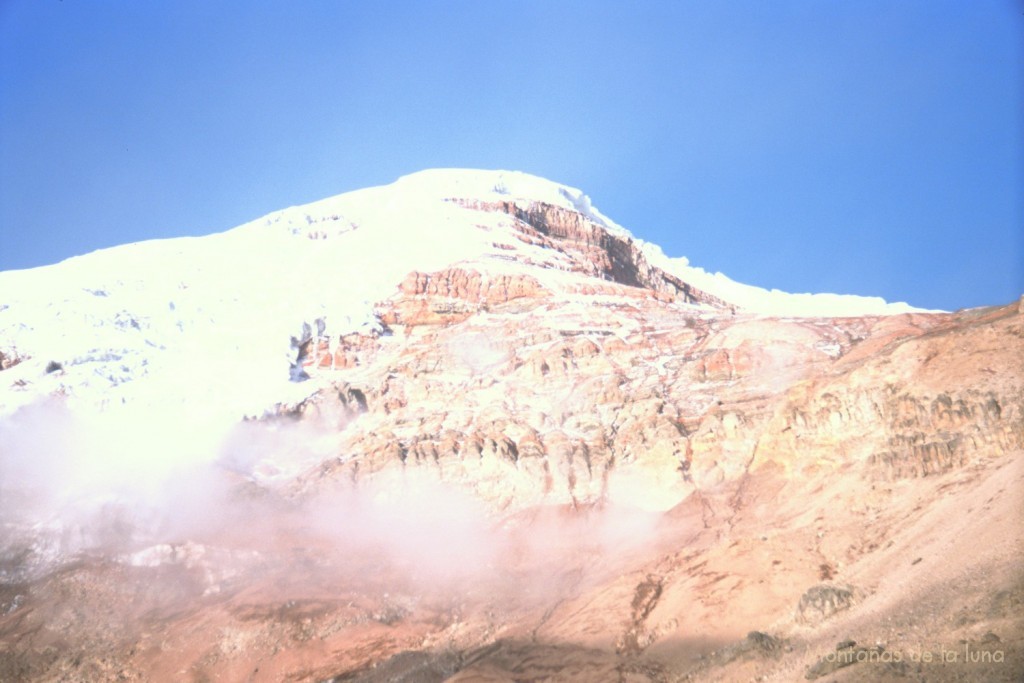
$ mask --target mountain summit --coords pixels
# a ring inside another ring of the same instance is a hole
[[[194,402],[196,395],[217,396],[215,409],[233,417],[260,414],[277,403],[298,400],[305,390],[288,385],[297,356],[289,340],[315,328],[335,339],[354,332],[383,332],[382,320],[430,314],[409,310],[408,294],[431,292],[451,301],[451,314],[432,313],[452,322],[459,311],[527,295],[538,301],[543,297],[657,296],[667,304],[741,313],[794,316],[839,316],[905,313],[915,309],[874,298],[828,295],[793,295],[746,286],[665,256],[657,246],[639,240],[599,212],[582,191],[519,172],[443,169],[415,173],[386,186],[367,189],[280,211],[223,233],[203,237],[149,241],[107,249],[42,268],[0,273],[0,363],[13,367],[0,391],[0,413],[7,413],[43,394],[62,393],[74,401]]]

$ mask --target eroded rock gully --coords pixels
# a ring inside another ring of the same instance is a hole
[[[829,670],[834,680],[1016,680],[1024,670],[1020,557],[1024,480],[1024,320],[1016,305],[950,314],[834,319],[775,319],[689,305],[702,295],[679,288],[589,223],[557,209],[500,207],[522,222],[523,239],[550,241],[553,249],[584,250],[616,289],[560,290],[535,278],[486,276],[472,266],[409,275],[392,299],[379,303],[385,333],[312,339],[306,371],[332,386],[274,419],[329,440],[333,454],[282,487],[229,484],[246,513],[166,546],[88,557],[45,576],[5,583],[0,591],[0,680],[501,681],[546,680],[674,681],[796,680],[819,671],[838,642],[866,643],[862,650],[901,655]],[[962,650],[965,643],[989,654],[985,663],[942,666],[920,662],[923,651]],[[382,496],[410,515],[368,513]],[[844,599],[807,615],[828,590]]]

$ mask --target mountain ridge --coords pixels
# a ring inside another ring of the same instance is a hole
[[[630,260],[660,271],[662,287],[700,291],[704,301],[775,315],[845,315],[871,313],[903,313],[916,310],[870,298],[827,295],[788,295],[751,288],[689,266],[684,259],[668,259],[657,247],[638,239],[598,211],[582,191],[520,172],[438,169],[405,176],[390,185],[365,189],[278,211],[227,231],[207,236],[157,240],[114,247],[36,269],[0,273],[0,287],[5,305],[0,311],[1,351],[9,364],[31,357],[36,362],[22,366],[18,380],[46,385],[45,392],[73,391],[73,385],[45,381],[47,364],[58,363],[72,376],[81,362],[96,362],[95,371],[115,386],[147,373],[162,351],[197,345],[228,360],[237,349],[221,341],[218,325],[264,339],[268,346],[245,362],[251,372],[259,364],[268,368],[266,377],[252,380],[267,407],[296,393],[275,380],[288,376],[279,350],[303,325],[321,319],[335,335],[380,328],[374,310],[378,303],[391,297],[410,272],[436,272],[455,264],[489,257],[476,270],[509,270],[509,261],[561,268],[553,241],[541,246],[524,244],[514,211],[527,215],[535,205],[550,206],[605,236]],[[339,282],[312,301],[303,295],[305,278]],[[6,391],[0,409],[4,413],[23,403]],[[241,412],[259,413],[259,400],[239,400]],[[590,273],[597,279],[615,279],[610,269]],[[181,360],[171,372],[180,374],[189,364]],[[300,244],[287,238],[307,237],[312,244]],[[258,303],[264,316],[245,311]],[[112,364],[101,359],[114,356],[122,363]]]

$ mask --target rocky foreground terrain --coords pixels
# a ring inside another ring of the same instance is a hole
[[[0,557],[0,681],[474,681],[1018,681],[1024,674],[1024,302],[959,312],[810,317],[752,312],[663,268],[634,241],[585,211],[547,203],[455,196],[448,203],[493,236],[486,251],[434,269],[408,271],[375,306],[376,327],[334,332],[320,320],[295,331],[292,375],[314,390],[235,426],[212,466],[147,494],[164,502],[152,509],[110,499],[69,524],[18,512],[32,507],[31,490],[5,490],[5,540]],[[8,418],[60,424],[61,391]],[[316,299],[329,284],[311,277],[301,295]],[[300,239],[328,237],[313,222]],[[19,367],[9,356],[0,384]]]

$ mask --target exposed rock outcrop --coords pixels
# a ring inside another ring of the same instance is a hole
[[[810,587],[801,597],[797,607],[796,618],[799,623],[806,624],[816,624],[829,618],[838,612],[849,609],[853,602],[854,591],[849,587],[845,587],[823,584]]]
[[[16,365],[25,359],[16,353],[12,352],[5,353],[0,350],[0,371],[6,370]]]
[[[529,244],[572,252],[576,255],[575,264],[580,272],[629,286],[648,289],[687,303],[702,303],[728,309],[728,303],[699,289],[652,265],[633,240],[615,234],[590,219],[582,213],[543,203],[533,203],[525,207],[514,201],[489,203],[472,200],[455,200],[468,208],[506,213],[514,218],[522,240]]]
[[[809,322],[698,315],[656,298],[589,306],[584,317],[548,293],[543,317],[500,305],[519,298],[533,298],[537,290],[498,279],[492,288],[471,273],[456,269],[445,277],[410,276],[403,287],[427,310],[455,297],[482,307],[410,343],[387,337],[365,340],[374,351],[364,354],[362,390],[371,397],[372,431],[353,429],[344,434],[347,467],[358,465],[363,474],[398,465],[436,468],[443,478],[462,483],[507,505],[582,504],[641,496],[644,506],[670,506],[701,487],[715,486],[773,464],[792,474],[852,468],[866,479],[893,479],[936,474],[1020,449],[1024,432],[1020,359],[1005,357],[1012,371],[997,375],[975,366],[995,364],[975,336],[1006,350],[1020,347],[1015,316],[993,310],[981,324],[974,315],[923,317],[894,337],[892,320],[835,319]],[[874,344],[879,350],[865,357],[857,351]],[[495,307],[478,319],[487,300]]]
[[[399,286],[399,294],[381,309],[380,320],[388,326],[404,325],[408,326],[450,324],[463,321],[474,314],[519,299],[537,300],[548,293],[535,278],[524,274],[508,274],[488,275],[477,270],[454,267],[437,273],[414,272],[409,274]]]

